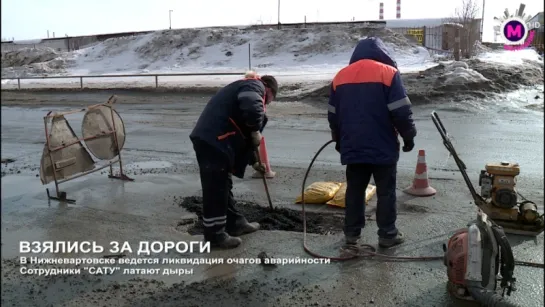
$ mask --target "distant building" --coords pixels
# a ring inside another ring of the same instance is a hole
[[[443,25],[450,18],[427,18],[425,19],[398,19],[384,20],[387,28],[407,28],[428,27],[437,27]]]
[[[540,23],[540,27],[538,30],[538,32],[544,32],[544,12],[539,12],[528,21],[531,23],[539,22]]]
[[[78,50],[103,41],[110,38],[134,36],[144,34],[152,33],[154,31],[142,31],[138,32],[128,32],[105,34],[70,37],[69,36],[63,37],[29,40],[7,41],[1,42],[1,53],[5,52],[14,51],[25,48],[51,48],[59,52]]]
[[[454,39],[454,34],[455,28],[462,26],[456,18],[443,18],[411,19],[399,19],[385,20],[387,28],[404,35],[414,37],[418,43],[422,44],[426,48],[438,51],[444,51],[453,49]],[[467,45],[473,45],[473,42],[480,39],[481,18],[471,20],[471,27],[472,33],[467,35],[463,29],[460,31],[461,39],[461,49],[472,49],[464,47]]]
[[[545,39],[544,34],[544,12],[540,12],[531,18],[530,21],[531,23],[538,22],[540,23],[540,27],[537,30],[537,32],[531,44],[539,53],[543,54],[545,47],[544,43]]]

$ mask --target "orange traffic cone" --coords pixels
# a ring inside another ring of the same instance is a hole
[[[262,137],[260,146],[259,147],[259,153],[261,161],[264,165],[265,165],[266,169],[265,177],[270,179],[275,177],[276,173],[272,171],[270,165],[268,157],[268,155],[266,147],[265,139],[266,138]],[[252,178],[262,178],[262,174],[256,171],[252,176]]]
[[[427,167],[425,159],[425,150],[419,150],[417,164],[414,178],[412,186],[405,189],[404,192],[410,195],[417,196],[431,196],[436,194],[436,190],[430,186],[427,174]]]

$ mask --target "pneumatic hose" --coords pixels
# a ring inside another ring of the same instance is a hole
[[[486,289],[481,286],[479,282],[468,282],[468,286],[467,288],[472,297],[483,306],[490,307],[520,307],[517,305],[507,301],[501,296],[494,291]]]

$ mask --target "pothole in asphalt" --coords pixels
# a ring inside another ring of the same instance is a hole
[[[252,202],[242,201],[238,201],[236,205],[237,210],[243,214],[249,222],[259,222],[262,230],[278,230],[299,232],[303,232],[303,225],[302,212],[286,208],[276,208],[272,213],[268,207],[261,206]],[[344,214],[340,215],[334,215],[327,213],[306,212],[307,228],[307,233],[322,234],[322,235],[338,233],[342,231],[342,227],[344,223]],[[186,231],[192,235],[202,234],[203,229],[202,220],[202,197],[191,196],[182,198],[178,204],[188,211],[197,215],[198,219],[184,219],[178,222],[177,229],[180,231]]]

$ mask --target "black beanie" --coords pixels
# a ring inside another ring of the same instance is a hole
[[[261,81],[265,84],[266,87],[270,88],[275,98],[278,92],[278,84],[276,79],[272,76],[268,75],[265,75],[260,77]]]

